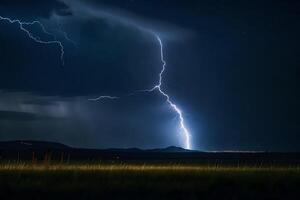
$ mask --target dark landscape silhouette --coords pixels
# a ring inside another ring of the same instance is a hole
[[[148,149],[129,148],[125,149],[112,148],[108,149],[95,149],[75,148],[60,143],[41,141],[19,140],[21,141],[4,141],[0,142],[0,158],[2,161],[7,160],[20,160],[29,161],[33,159],[37,160],[44,160],[46,156],[48,160],[57,161],[63,160],[68,162],[73,161],[90,161],[97,162],[106,161],[123,162],[128,163],[132,162],[139,163],[158,163],[189,164],[187,163],[194,164],[226,165],[253,166],[257,167],[262,166],[296,166],[300,165],[300,153],[296,152],[220,152],[204,152],[192,150],[187,150],[179,147],[171,146],[166,148]]]

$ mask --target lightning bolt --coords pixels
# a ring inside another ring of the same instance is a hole
[[[98,101],[104,99],[108,99],[113,100],[120,99],[120,97],[110,96],[101,96],[97,98],[92,98],[88,100],[93,101]]]
[[[64,55],[65,53],[63,44],[59,40],[53,39],[55,40],[50,40],[46,41],[42,40],[38,37],[34,36],[30,31],[31,30],[26,29],[26,26],[38,25],[42,30],[43,32],[44,33],[55,38],[56,38],[55,36],[47,31],[45,27],[41,22],[36,20],[31,22],[24,22],[18,19],[13,19],[6,17],[4,17],[0,16],[0,20],[3,21],[9,22],[9,23],[13,24],[17,23],[19,26],[20,30],[26,33],[28,37],[37,43],[43,44],[46,45],[52,45],[54,44],[59,46],[60,50],[60,59],[63,66],[64,64]]]
[[[159,74],[159,80],[157,84],[152,88],[148,90],[140,90],[125,96],[131,96],[141,92],[151,92],[158,91],[162,96],[166,98],[166,101],[169,105],[176,113],[177,114],[179,119],[181,132],[183,135],[185,139],[185,148],[190,150],[191,148],[192,150],[191,143],[191,137],[189,132],[187,128],[186,129],[185,121],[183,115],[183,113],[179,107],[173,102],[172,102],[170,97],[162,88],[163,76],[166,70],[167,62],[165,61],[164,54],[164,49],[162,41],[160,37],[156,34],[154,34],[159,44],[160,48],[160,56],[162,64],[162,68]],[[116,100],[116,99],[120,99],[120,97],[110,96],[100,96],[100,97],[93,99],[88,99],[90,100],[97,101],[105,99]]]
[[[160,47],[161,61],[163,65],[162,64],[162,69],[159,74],[159,79],[158,84],[153,87],[152,89],[148,90],[148,92],[152,92],[156,90],[159,91],[160,94],[165,97],[167,102],[170,106],[177,114],[179,118],[180,123],[180,127],[183,135],[185,139],[185,148],[187,149],[191,149],[190,134],[187,128],[186,127],[185,122],[182,111],[180,109],[176,104],[172,102],[170,97],[162,88],[163,74],[164,74],[166,70],[167,62],[165,61],[164,54],[163,44],[161,38],[157,35],[155,35],[157,40],[158,40]]]

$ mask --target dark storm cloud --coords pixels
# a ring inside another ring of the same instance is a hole
[[[182,40],[191,37],[195,36],[192,30],[188,28],[183,27],[179,24],[173,23],[174,21],[162,18],[155,18],[154,15],[147,15],[146,13],[134,12],[136,11],[129,6],[128,8],[126,5],[131,5],[131,1],[117,6],[116,7],[117,1],[112,1],[109,3],[105,1],[95,1],[87,0],[89,1],[75,0],[76,1],[68,0],[63,0],[71,9],[75,17],[84,18],[98,18],[108,21],[109,24],[120,24],[123,26],[127,26],[131,28],[137,29],[145,33],[150,37],[154,34],[158,34],[161,38],[172,40]],[[156,1],[151,7],[162,8]],[[154,10],[152,10],[153,14],[158,13]]]
[[[38,18],[49,18],[52,13],[54,12],[60,15],[71,15],[70,11],[66,5],[62,2],[57,0],[7,0],[1,0],[0,3],[0,12],[2,16],[10,17],[15,18],[20,18],[24,20],[34,20]]]
[[[0,111],[0,121],[4,121],[2,120],[9,121],[14,121],[12,122],[21,121],[28,121],[45,120],[52,119],[52,117],[45,116],[33,113],[24,112],[8,111]]]
[[[54,101],[43,99],[34,99],[32,100],[27,100],[23,101],[23,104],[27,105],[31,105],[46,106],[55,106],[58,104]]]

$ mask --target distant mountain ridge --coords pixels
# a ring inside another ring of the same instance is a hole
[[[13,141],[0,141],[0,149],[15,150],[31,149],[48,150],[61,150],[66,149],[64,150],[79,149],[86,149],[84,148],[74,148],[61,143],[55,142],[42,141],[28,140],[15,140]],[[168,152],[173,153],[188,152],[191,150],[187,150],[180,147],[172,146],[170,146],[165,148],[149,149],[129,148],[118,148],[98,149],[93,149],[96,150],[113,151],[117,152],[121,151],[132,152],[163,152],[167,153]]]

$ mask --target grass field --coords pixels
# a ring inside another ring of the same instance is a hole
[[[234,167],[183,165],[153,165],[147,164],[143,165],[125,164],[92,164],[90,165],[82,164],[12,164],[6,163],[0,165],[0,193],[1,199],[65,199],[69,198],[76,199],[299,199],[300,191],[300,170],[297,168],[266,168]]]

